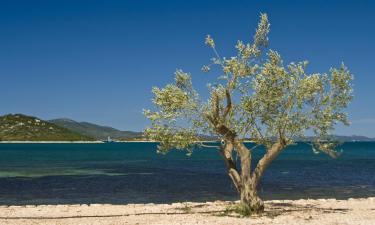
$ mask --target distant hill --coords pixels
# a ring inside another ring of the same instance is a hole
[[[340,136],[336,135],[332,137],[335,139],[343,142],[354,141],[375,141],[375,138],[371,138],[364,136],[353,135],[351,136]]]
[[[98,125],[96,124],[85,122],[78,122],[70,119],[64,118],[59,118],[61,119],[56,119],[50,120],[48,121],[57,125],[68,129],[77,133],[92,137],[98,140],[102,140],[107,138],[109,136],[113,139],[120,140],[124,140],[137,138],[141,138],[142,136],[142,132],[125,131],[121,131],[111,127]]]
[[[336,140],[342,142],[352,142],[359,141],[363,142],[370,141],[375,141],[375,138],[371,138],[364,136],[353,135],[351,136],[333,135],[329,136],[332,140]],[[314,138],[309,136],[308,137],[302,138],[296,138],[296,141],[310,141],[314,140]]]
[[[89,141],[94,140],[93,138],[77,133],[62,127],[56,125],[47,121],[42,120],[38,118],[21,114],[8,114],[0,117],[0,140],[3,141]]]
[[[0,116],[0,141],[79,141],[102,140],[107,139],[108,136],[116,140],[145,140],[142,135],[142,132],[126,131],[122,131],[111,127],[98,125],[96,124],[85,122],[78,122],[67,118],[63,118],[45,121],[38,118],[21,114],[7,114],[9,115]],[[355,135],[351,136],[339,136],[335,135],[331,137],[336,140],[344,142],[363,141],[375,141],[375,138],[371,138],[364,136],[359,136]],[[207,135],[201,135],[201,138],[205,140],[217,140],[217,138]],[[311,141],[312,137],[307,137],[302,139],[297,138],[297,141]]]

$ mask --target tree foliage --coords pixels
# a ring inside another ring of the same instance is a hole
[[[352,98],[352,90],[351,81],[353,77],[344,64],[337,68],[333,68],[327,73],[307,73],[307,61],[285,64],[278,52],[268,48],[268,34],[270,30],[270,25],[266,14],[262,14],[252,43],[245,43],[239,40],[235,47],[238,54],[229,58],[222,57],[218,54],[215,43],[212,37],[208,35],[205,42],[213,51],[215,55],[210,64],[202,67],[203,72],[211,72],[211,67],[216,66],[220,68],[216,83],[208,85],[210,94],[207,100],[202,99],[193,88],[190,74],[177,70],[175,74],[175,82],[167,85],[163,88],[153,88],[155,110],[144,110],[145,115],[152,121],[152,125],[144,131],[149,138],[159,142],[158,152],[166,152],[171,149],[186,149],[190,155],[195,146],[207,147],[200,138],[202,134],[209,134],[218,138],[221,142],[220,147],[216,146],[223,158],[228,174],[240,196],[242,205],[246,207],[246,211],[258,213],[264,211],[264,204],[257,194],[257,187],[261,178],[269,164],[278,156],[283,149],[305,135],[309,131],[314,134],[313,150],[325,152],[332,157],[337,157],[336,144],[328,138],[337,123],[349,124],[345,110]],[[256,147],[262,145],[267,150],[254,167],[252,165],[252,153]],[[250,149],[244,145],[244,139],[251,139],[256,145]],[[233,158],[235,152],[239,158],[239,162]]]
[[[154,110],[145,110],[144,114],[151,120],[152,124],[145,132],[148,137],[160,143],[158,149],[161,153],[173,148],[191,150],[197,145],[201,145],[201,134],[210,134],[226,142],[228,133],[223,133],[222,128],[228,129],[239,140],[249,138],[258,145],[263,145],[268,149],[275,143],[282,141],[286,146],[293,143],[296,139],[303,137],[308,130],[315,135],[313,148],[327,153],[333,157],[337,156],[333,142],[327,142],[329,136],[337,123],[349,124],[347,115],[344,110],[352,98],[352,90],[351,81],[353,77],[344,64],[337,68],[333,68],[327,73],[307,73],[308,61],[284,63],[279,53],[268,48],[268,34],[270,30],[270,25],[266,14],[261,14],[259,23],[254,36],[252,44],[238,41],[235,47],[237,54],[229,58],[220,57],[217,51],[215,43],[211,36],[207,36],[205,42],[215,52],[210,65],[203,66],[202,70],[211,74],[211,67],[218,66],[221,71],[215,84],[209,84],[210,97],[206,100],[200,98],[192,86],[191,75],[180,70],[175,71],[175,82],[162,88],[153,87],[152,91],[154,95],[153,102],[156,107]]]

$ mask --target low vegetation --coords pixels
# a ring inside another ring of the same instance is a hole
[[[85,122],[78,122],[70,119],[63,118],[57,119],[47,121],[68,129],[74,132],[87,136],[95,138],[97,140],[104,140],[110,137],[115,140],[134,140],[142,138],[142,132],[122,131],[118,130],[114,128],[105,126],[101,126],[96,124]]]
[[[93,138],[77,133],[38,118],[24,115],[20,114],[8,114],[0,117],[0,140],[3,141],[90,141],[94,140]]]

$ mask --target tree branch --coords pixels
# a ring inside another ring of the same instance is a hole
[[[274,143],[271,148],[267,150],[266,154],[260,159],[255,169],[252,174],[252,179],[254,184],[257,185],[259,181],[265,170],[268,166],[278,155],[284,148],[284,146],[282,143],[278,142]]]
[[[245,182],[246,182],[251,179],[251,164],[252,158],[251,153],[248,149],[243,143],[242,141],[235,140],[235,145],[236,149],[240,156],[241,164],[241,173],[242,181]]]
[[[219,98],[216,92],[213,92],[212,95],[212,104],[211,102],[212,106],[211,105],[212,109],[212,115],[213,125],[216,126],[217,122],[218,122],[220,113],[219,102]]]
[[[223,117],[226,118],[230,111],[232,107],[232,104],[231,97],[230,93],[228,89],[226,89],[226,93],[227,105],[225,109]]]
[[[226,165],[227,171],[233,182],[235,186],[237,191],[240,193],[242,186],[241,182],[241,178],[237,169],[236,164],[234,161],[232,156],[233,146],[232,142],[227,142],[225,146],[226,147],[221,147],[221,151],[220,152],[223,157],[225,165]]]
[[[266,140],[263,135],[259,127],[258,126],[256,121],[254,121],[254,126],[258,133],[261,138],[262,142],[263,143],[267,142],[264,140]]]
[[[207,145],[202,143],[200,143],[200,146],[210,148],[215,148],[220,149],[220,146]]]
[[[218,124],[216,127],[216,132],[221,135],[223,136],[223,138],[232,142],[233,142],[236,136],[236,133],[235,133],[228,128],[228,127],[223,124]]]

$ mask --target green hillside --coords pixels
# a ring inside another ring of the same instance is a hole
[[[42,120],[38,118],[24,115],[20,114],[8,114],[0,117],[0,140],[3,141],[90,141],[94,139],[85,135],[80,134],[67,129],[46,121]]]
[[[49,120],[49,122],[53,123],[61,127],[63,127],[75,132],[101,140],[105,139],[109,136],[114,139],[119,140],[123,140],[137,138],[141,138],[143,133],[139,132],[127,131],[121,131],[114,128],[105,126],[101,126],[96,124],[85,122],[79,122],[69,119],[65,118],[61,118],[59,119]]]

